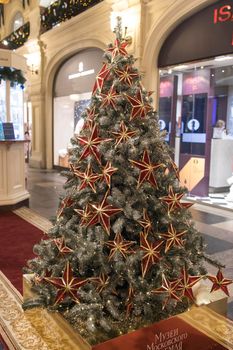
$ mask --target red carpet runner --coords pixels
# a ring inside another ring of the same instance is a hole
[[[33,245],[38,242],[43,238],[43,232],[34,226],[24,220],[15,214],[11,212],[4,213],[0,213],[0,269],[22,295],[22,269],[26,264],[27,260],[33,258]]]

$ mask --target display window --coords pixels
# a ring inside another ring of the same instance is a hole
[[[172,133],[176,136],[175,149],[176,160],[178,161],[181,175],[181,183],[188,188],[190,194],[206,196],[212,193],[222,193],[227,192],[229,188],[228,179],[232,176],[233,170],[233,54],[213,58],[203,61],[172,66],[167,67],[160,70],[160,85],[159,112],[160,128],[167,131],[166,141],[170,143]]]
[[[81,51],[62,64],[57,73],[54,86],[53,110],[54,120],[54,133],[53,138],[54,160],[54,165],[57,166],[68,167],[68,150],[70,146],[70,139],[76,134],[78,134],[82,126],[82,113],[89,104],[96,75],[101,68],[102,64],[103,51],[99,49],[92,48]]]

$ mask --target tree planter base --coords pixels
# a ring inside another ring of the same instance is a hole
[[[97,345],[93,346],[89,344],[76,332],[73,329],[59,313],[49,313],[46,309],[36,308],[25,312],[28,320],[37,330],[45,341],[49,334],[50,338],[54,334],[54,342],[57,342],[57,334],[59,334],[59,341],[62,342],[61,348],[64,350],[121,350],[198,350],[216,349],[214,350],[233,349],[233,325],[232,321],[228,320],[220,313],[224,314],[226,310],[227,300],[226,298],[211,304],[211,308],[206,306],[196,307],[191,308],[191,310],[179,315],[127,334],[118,337]],[[24,300],[33,296],[30,287],[30,275],[24,275],[23,281],[24,295]],[[53,347],[48,347],[48,349],[53,349]]]

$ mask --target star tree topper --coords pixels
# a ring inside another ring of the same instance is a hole
[[[112,58],[112,62],[115,58],[115,57],[119,55],[126,56],[128,55],[126,48],[127,44],[128,45],[127,41],[121,41],[118,39],[116,39],[113,47],[110,47],[105,51],[110,52],[111,52]]]

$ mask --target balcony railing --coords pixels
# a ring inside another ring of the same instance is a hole
[[[41,34],[51,29],[58,24],[67,20],[87,10],[91,7],[103,1],[104,0],[58,0],[51,5],[47,8],[41,8]]]
[[[11,50],[16,49],[20,47],[25,44],[26,40],[27,41],[30,34],[30,23],[28,22],[26,23],[8,36],[4,38],[4,39],[0,41],[0,46],[3,47],[5,46],[6,49],[10,49]]]

